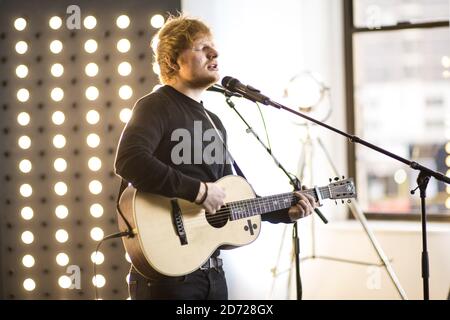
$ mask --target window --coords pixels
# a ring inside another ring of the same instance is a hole
[[[365,140],[405,158],[419,163],[450,176],[450,31],[449,26],[450,0],[344,0],[345,20],[346,66],[347,95],[349,119],[348,131]],[[350,173],[355,175],[359,201],[366,213],[374,217],[393,218],[413,218],[420,213],[420,199],[418,193],[410,196],[410,190],[415,189],[418,172],[397,161],[361,145],[356,145],[349,148]],[[450,188],[432,178],[427,189],[427,213],[429,217],[450,219]]]

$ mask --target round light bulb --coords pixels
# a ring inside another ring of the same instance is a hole
[[[125,61],[126,62],[121,62],[118,67],[118,73],[122,76],[127,76],[131,73],[132,69],[132,68],[130,63]]]
[[[20,161],[19,166],[20,171],[24,173],[29,173],[31,171],[32,167],[32,163],[28,159],[24,159]]]
[[[25,19],[23,18],[17,18],[14,22],[14,26],[17,31],[23,31],[26,27],[27,23]]]
[[[59,54],[62,50],[63,49],[63,45],[61,41],[57,40],[53,40],[50,44],[50,46],[49,47],[51,52],[55,54]]]
[[[64,148],[66,144],[66,138],[62,135],[60,134],[56,134],[53,139],[53,143],[55,148],[60,149]]]
[[[57,158],[54,162],[54,169],[58,172],[63,172],[65,171],[67,167],[67,163],[65,159],[61,158]]]
[[[26,112],[22,112],[18,114],[17,121],[21,126],[25,126],[29,124],[30,122],[30,117],[28,113]]]
[[[62,64],[56,63],[57,64],[53,64],[51,68],[51,74],[55,77],[60,77],[62,76],[64,72],[64,68]]]
[[[22,184],[20,187],[19,191],[22,196],[26,198],[30,197],[32,194],[33,190],[30,184]]]
[[[94,63],[88,63],[85,68],[85,72],[87,76],[92,77],[96,76],[98,74],[99,70],[98,65]]]
[[[34,266],[35,262],[35,260],[33,256],[29,254],[26,255],[22,257],[22,263],[25,267],[30,268]]]
[[[93,133],[92,133],[88,135],[86,141],[88,146],[92,148],[95,148],[99,146],[100,142],[100,138],[97,134]]]
[[[153,28],[158,29],[162,27],[164,25],[165,21],[164,17],[162,15],[158,14],[154,15],[153,15],[150,20],[150,23]]]
[[[126,100],[130,99],[132,97],[133,93],[133,91],[131,87],[127,85],[124,85],[119,88],[119,95],[121,99]]]
[[[64,96],[64,91],[60,88],[57,87],[57,88],[52,89],[50,96],[54,101],[58,102],[62,100]]]
[[[30,231],[24,231],[21,236],[21,238],[22,242],[26,244],[30,244],[34,242],[34,236],[32,232]]]
[[[25,150],[30,148],[31,144],[31,139],[27,136],[21,136],[18,141],[18,144],[20,148]]]
[[[18,54],[22,54],[21,55],[26,53],[28,49],[28,44],[24,41],[18,41],[15,46],[15,49]]]
[[[87,53],[93,53],[97,51],[98,45],[96,41],[92,39],[90,39],[86,41],[84,45],[84,48]]]
[[[102,252],[98,251],[97,252],[93,252],[91,255],[91,261],[96,264],[99,265],[103,263],[104,261],[104,256]]]
[[[101,288],[106,284],[106,280],[103,275],[99,274],[95,276],[94,276],[92,280],[93,285],[99,288]]]
[[[22,64],[16,67],[16,75],[20,78],[24,78],[28,75],[28,71],[29,71],[27,66]]]
[[[90,170],[96,172],[94,171],[99,171],[101,168],[102,164],[101,160],[97,157],[91,157],[88,161],[88,166]]]
[[[28,90],[24,88],[22,88],[17,91],[17,99],[21,102],[25,102],[29,100],[30,94]]]
[[[67,193],[68,189],[67,184],[63,182],[57,182],[54,186],[54,191],[57,195],[62,196],[63,196]]]
[[[104,235],[104,233],[102,229],[98,227],[94,227],[90,232],[90,234],[91,238],[95,241],[99,241],[103,239]]]
[[[125,53],[129,51],[131,46],[130,41],[127,39],[122,39],[117,42],[117,50],[122,53]]]
[[[94,180],[89,183],[89,189],[92,194],[97,195],[101,193],[102,189],[102,184],[98,180]]]
[[[66,289],[70,288],[72,285],[72,280],[69,276],[65,275],[61,276],[60,276],[58,280],[58,284],[61,288]]]
[[[93,16],[88,16],[84,19],[83,24],[86,29],[92,29],[96,27],[97,21],[95,17]]]
[[[126,123],[131,119],[132,114],[132,110],[128,108],[125,108],[120,111],[119,117],[121,121],[121,122]]]
[[[56,257],[56,261],[58,265],[62,266],[66,266],[69,262],[70,260],[68,255],[64,253],[59,253]]]
[[[91,86],[87,88],[85,94],[87,99],[91,101],[93,101],[97,99],[99,95],[99,91],[96,87],[92,86]]]
[[[93,125],[98,123],[100,119],[100,114],[95,110],[91,110],[87,112],[86,116],[86,120],[89,124]]]
[[[63,124],[65,120],[65,116],[63,112],[59,111],[55,111],[52,115],[52,122],[56,125],[61,125]]]
[[[69,211],[67,207],[63,205],[58,205],[55,209],[55,215],[60,219],[64,219],[68,217]]]
[[[90,214],[95,218],[99,218],[103,215],[104,211],[102,206],[100,204],[96,203],[90,206]]]
[[[56,240],[61,243],[64,243],[68,241],[69,237],[69,235],[67,231],[63,229],[60,229],[56,231],[55,236]]]
[[[34,280],[30,278],[28,278],[24,280],[23,285],[24,289],[27,291],[32,291],[36,288],[36,284]]]
[[[57,16],[54,16],[49,19],[49,25],[51,29],[56,30],[60,28],[61,28],[62,24],[62,20],[61,18]]]
[[[33,209],[30,207],[27,206],[21,209],[21,215],[24,220],[31,220],[33,218],[34,214]]]
[[[116,19],[116,23],[119,28],[122,29],[126,29],[130,24],[130,20],[128,16],[126,15],[121,15]]]

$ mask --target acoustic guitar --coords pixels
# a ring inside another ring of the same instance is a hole
[[[181,199],[173,199],[149,193],[141,192],[129,185],[124,191],[119,201],[119,207],[124,217],[130,225],[134,236],[122,238],[126,250],[135,268],[143,275],[149,277],[156,271],[169,276],[180,276],[193,272],[206,262],[218,247],[229,249],[252,243],[259,235],[261,228],[261,215],[266,213],[289,208],[299,200],[292,192],[257,198],[250,184],[240,176],[225,176],[215,183],[224,188],[226,193],[225,204],[214,214],[206,213],[203,207]],[[324,199],[347,199],[356,197],[355,187],[352,178],[331,183],[325,186],[300,191],[309,194],[321,205]],[[120,231],[126,231],[128,227],[124,220],[118,216],[119,226]]]

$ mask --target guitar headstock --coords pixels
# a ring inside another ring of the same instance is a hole
[[[353,180],[353,178],[349,178],[340,180],[337,180],[335,177],[336,182],[333,182],[328,185],[330,193],[330,199],[343,199],[356,198],[356,189]]]

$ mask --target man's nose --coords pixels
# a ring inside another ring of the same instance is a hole
[[[211,59],[209,60],[217,58],[219,55],[218,51],[216,49],[212,48],[211,47],[207,55],[208,59]]]

